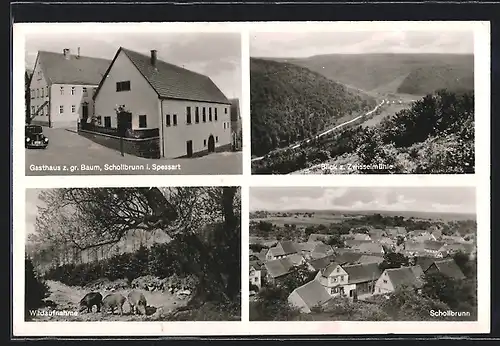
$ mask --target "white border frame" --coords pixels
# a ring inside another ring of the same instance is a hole
[[[37,336],[166,336],[229,335],[291,335],[314,334],[326,335],[351,334],[355,335],[374,334],[436,334],[487,333],[490,329],[490,110],[490,23],[473,21],[447,22],[430,21],[394,22],[277,22],[253,23],[71,23],[14,24],[13,67],[13,304],[13,333],[14,337]],[[115,32],[240,32],[242,36],[242,97],[240,101],[243,127],[243,175],[217,176],[206,175],[201,179],[197,176],[145,176],[149,186],[182,186],[237,185],[242,187],[242,322],[24,322],[24,267],[25,235],[25,188],[131,186],[143,176],[134,176],[133,180],[126,176],[25,176],[25,162],[23,141],[24,105],[25,35],[39,30],[60,32],[62,28],[67,33],[84,31],[88,33]],[[377,175],[376,179],[369,175],[304,176],[300,175],[264,176],[250,176],[250,107],[249,32],[362,31],[387,31],[396,28],[407,31],[454,31],[474,30],[475,117],[475,132],[476,174],[469,175]],[[477,197],[478,246],[478,322],[372,322],[336,321],[328,322],[248,322],[248,244],[248,228],[249,186],[420,186],[476,186]]]

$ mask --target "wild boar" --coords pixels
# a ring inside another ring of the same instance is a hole
[[[123,304],[125,303],[126,299],[124,296],[118,293],[111,293],[113,294],[109,294],[102,300],[102,304],[103,314],[111,309],[111,313],[114,314],[115,309],[118,309],[120,315],[123,315]]]
[[[80,302],[80,312],[83,312],[86,308],[88,313],[92,312],[92,311],[94,304],[97,308],[97,312],[100,312],[102,301],[102,295],[98,292],[90,292],[83,297]]]
[[[131,291],[128,295],[128,304],[129,302],[130,310],[131,314],[134,314],[139,313],[145,315],[146,315],[146,311],[147,303],[146,299],[143,293],[136,291]]]

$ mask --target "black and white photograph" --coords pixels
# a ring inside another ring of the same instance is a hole
[[[240,187],[136,187],[132,188],[82,188],[26,189],[25,297],[25,321],[36,322],[71,321],[241,321],[241,200]]]
[[[474,187],[250,187],[249,293],[250,321],[477,321],[477,250],[476,191]]]
[[[319,31],[264,32],[256,31],[250,33],[251,133],[251,174],[473,174],[475,170],[474,30],[465,25],[441,30],[405,30],[405,21],[392,26],[389,30],[370,30],[370,24],[363,24],[364,31],[357,30]]]
[[[87,24],[77,24],[67,28],[52,24],[28,24],[25,35],[25,170],[27,175],[182,174],[242,174],[242,148],[240,108],[242,82],[241,73],[241,35],[237,32],[135,32],[129,27],[127,31],[108,31],[114,24],[96,24],[101,30]]]

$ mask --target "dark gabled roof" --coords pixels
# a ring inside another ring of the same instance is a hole
[[[377,263],[364,263],[362,264],[358,264],[343,266],[342,268],[347,272],[348,276],[348,284],[354,284],[371,281],[377,281],[381,274]]]
[[[329,255],[321,258],[310,261],[309,263],[313,269],[317,271],[326,268],[330,263],[334,261],[334,257],[333,255]]]
[[[308,240],[308,242],[320,241],[328,239],[332,236],[331,235],[325,234],[310,234]]]
[[[358,262],[360,260],[359,259],[364,255],[360,253],[346,252],[340,255],[335,258],[335,262],[336,262],[342,265],[345,264],[354,264]]]
[[[280,246],[281,244],[281,248],[283,249],[283,254],[288,254],[297,253],[299,250],[295,243],[291,241],[282,241],[278,243],[276,247]]]
[[[423,271],[420,266],[416,265],[416,266],[396,268],[392,269],[386,269],[387,274],[391,281],[395,290],[402,287],[403,285],[408,286],[412,286],[417,288],[421,288],[423,284]]]
[[[151,57],[122,47],[120,47],[115,56],[114,61],[122,51],[125,54],[144,77],[156,92],[160,98],[186,100],[224,104],[230,105],[231,103],[223,93],[209,77],[169,63],[157,59],[156,63],[156,67],[151,64]],[[107,76],[112,66],[113,62],[106,73]],[[96,97],[100,89],[100,85],[94,97]]]
[[[111,62],[110,60],[106,59],[84,56],[76,56],[71,53],[67,59],[63,53],[59,53],[44,51],[38,51],[37,62],[40,66],[47,83],[54,84],[99,85]]]
[[[434,258],[424,256],[420,256],[415,258],[415,264],[420,266],[424,272],[437,260]]]
[[[275,278],[288,274],[293,265],[290,260],[286,258],[281,258],[283,259],[278,259],[269,261],[264,264],[267,271],[273,278]]]
[[[382,256],[372,255],[363,255],[359,258],[358,262],[361,263],[382,263],[384,259]]]
[[[443,260],[435,261],[434,264],[437,268],[439,272],[449,277],[460,280],[465,278],[465,276],[454,260],[455,259],[445,259],[447,260]]]
[[[429,240],[429,241],[423,241],[425,249],[434,250],[436,251],[442,248],[443,244],[444,245],[446,244],[443,242]]]
[[[313,280],[295,289],[292,293],[296,292],[307,306],[310,310],[311,309],[316,306],[324,304],[332,298],[328,293],[326,289],[316,280]]]

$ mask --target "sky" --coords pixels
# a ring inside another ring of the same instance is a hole
[[[375,31],[325,32],[306,33],[294,32],[282,33],[278,32],[266,33],[250,33],[250,55],[254,57],[297,58],[323,54],[395,53],[466,53],[470,54],[474,53],[473,31],[460,32],[454,31],[395,31]]]
[[[71,33],[71,35],[63,33],[43,33],[31,34],[26,36],[25,47],[26,51],[25,62],[27,68],[33,69],[38,50],[43,50],[63,53],[63,49],[67,48],[76,53],[79,46],[81,55],[108,59],[112,60],[120,46],[148,55],[152,49],[156,49],[158,58],[165,61],[205,75],[209,76],[228,98],[241,98],[241,42],[239,33],[171,33],[167,34],[137,33],[128,33],[124,34],[106,33],[95,35]]]
[[[334,188],[312,187],[296,187],[292,188],[284,187],[255,187],[250,189],[250,211],[260,210],[279,211],[299,209],[362,211],[399,211],[457,213],[476,214],[475,189],[468,187],[379,187],[375,188],[367,187],[345,187]]]

